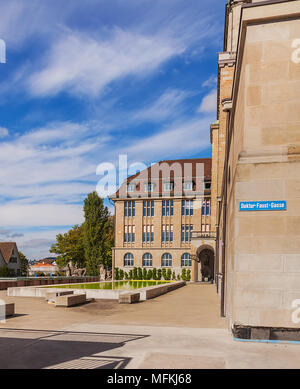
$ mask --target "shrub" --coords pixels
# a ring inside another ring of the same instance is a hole
[[[134,267],[133,272],[133,280],[137,280],[138,278],[138,271],[136,267]]]
[[[187,270],[186,281],[190,281],[191,279],[191,270],[189,269]]]
[[[145,280],[149,279],[147,277],[147,269],[145,268],[143,268],[143,272],[142,277],[141,279]]]
[[[0,266],[0,277],[10,277],[12,273],[11,274],[11,270],[7,267],[6,266],[2,266],[1,268]]]
[[[133,278],[133,272],[131,269],[129,272],[129,279],[132,280]]]
[[[152,272],[152,276],[153,280],[157,280],[157,269],[155,268],[153,268]]]
[[[157,274],[157,280],[161,280],[162,276],[162,270],[160,269],[158,269]]]
[[[149,269],[147,275],[147,280],[151,280],[153,277],[153,270],[151,269]]]
[[[123,280],[124,278],[124,271],[121,269],[120,268],[119,275],[119,280]]]
[[[177,280],[181,280],[180,274],[177,275]]]
[[[172,276],[172,280],[176,280],[176,276],[175,271],[173,271]]]
[[[186,281],[186,270],[184,267],[182,270],[181,279],[184,281]]]
[[[115,270],[115,278],[114,276],[115,280],[119,280],[119,268],[116,267]]]
[[[37,276],[40,277],[41,277],[45,276],[44,272],[37,272]]]
[[[167,277],[166,270],[164,267],[162,270],[162,276],[164,279],[165,281]]]
[[[165,280],[171,280],[172,274],[172,273],[171,269],[168,269],[167,272],[167,279]]]
[[[124,273],[125,277],[125,280],[129,280],[129,276],[127,272]]]
[[[139,280],[143,280],[143,272],[141,268],[139,267],[137,271],[138,279]]]

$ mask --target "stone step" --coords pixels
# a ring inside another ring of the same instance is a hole
[[[45,300],[48,301],[55,301],[56,297],[65,295],[69,295],[75,293],[72,291],[60,291],[58,292],[46,292],[45,296]]]
[[[140,293],[132,292],[130,293],[121,293],[119,296],[119,303],[122,304],[130,304],[139,302],[140,298]]]
[[[81,294],[70,294],[58,296],[55,299],[55,306],[58,307],[68,307],[73,306],[87,302],[86,301],[86,294],[84,293]]]

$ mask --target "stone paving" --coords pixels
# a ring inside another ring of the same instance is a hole
[[[284,344],[265,344],[234,341],[226,326],[226,320],[219,317],[219,301],[214,285],[204,284],[190,284],[185,287],[151,300],[131,305],[119,304],[115,301],[96,301],[89,304],[68,308],[59,308],[48,304],[42,299],[37,298],[7,297],[5,291],[0,291],[0,298],[8,302],[15,302],[17,315],[0,324],[0,368],[77,369],[128,368],[195,368],[199,369],[219,368],[300,368],[300,345]]]

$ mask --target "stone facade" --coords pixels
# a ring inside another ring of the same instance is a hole
[[[217,241],[217,260],[223,281],[221,291],[223,311],[230,328],[237,326],[299,328],[295,313],[300,295],[300,245],[299,241],[300,225],[300,93],[300,0],[280,2],[253,2],[231,1],[227,8],[227,21],[225,32],[225,48],[231,47],[231,52],[219,55],[219,123],[212,128],[213,156],[213,177],[224,175],[218,207],[213,204],[218,201],[219,180],[212,182],[212,217],[219,229]],[[239,211],[240,201],[277,201],[287,201],[287,209],[276,211]],[[224,73],[231,67],[224,60],[220,70],[220,58],[229,60],[230,56],[234,59],[230,73],[226,73],[228,84],[224,85]],[[234,23],[233,29],[229,29],[232,13],[239,14],[239,23]],[[220,143],[218,136],[222,130],[226,137],[225,150]],[[215,150],[221,154],[224,150],[223,167]],[[231,30],[237,39],[231,39]]]
[[[190,240],[192,234],[200,232],[206,233],[211,230],[210,209],[210,189],[204,191],[200,197],[196,193],[185,196],[184,194],[171,196],[162,193],[147,197],[140,198],[140,195],[136,195],[132,193],[126,198],[114,196],[115,212],[115,235],[114,260],[114,266],[129,272],[133,267],[162,268],[162,256],[167,253],[171,255],[172,259],[172,266],[170,267],[177,275],[181,273],[183,267],[191,269],[191,266],[182,266],[181,259],[184,254],[192,255],[194,251]],[[206,184],[211,182],[211,159],[197,159],[188,161],[191,163],[204,163],[209,165],[206,169],[209,173],[205,178]],[[182,215],[182,200],[193,201],[193,215]],[[153,201],[153,216],[144,216],[144,201]],[[125,202],[134,201],[134,216],[125,216]],[[163,202],[173,202],[172,216],[163,215]],[[182,240],[182,226],[192,226],[187,243]],[[168,226],[169,230],[169,234],[173,235],[172,241],[164,242],[162,238],[164,226]],[[149,253],[152,257],[152,266],[143,266],[143,256]],[[128,266],[124,265],[124,258],[128,253],[133,255],[133,266]],[[125,242],[125,236],[126,230],[135,233],[134,242]],[[148,232],[149,227],[150,241],[144,241],[144,233]],[[203,200],[208,206],[203,215],[202,204]],[[182,181],[184,177],[182,176],[176,178]],[[151,242],[151,233],[153,233],[153,239]]]

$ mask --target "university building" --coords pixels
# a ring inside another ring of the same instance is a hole
[[[115,204],[115,233],[114,266],[128,272],[135,267],[148,268],[164,268],[171,269],[176,275],[181,274],[183,268],[192,269],[191,246],[191,241],[193,234],[210,235],[211,227],[210,209],[211,177],[211,159],[193,159],[162,161],[135,175],[128,178],[123,184],[113,199]],[[213,279],[213,270],[211,274]]]

